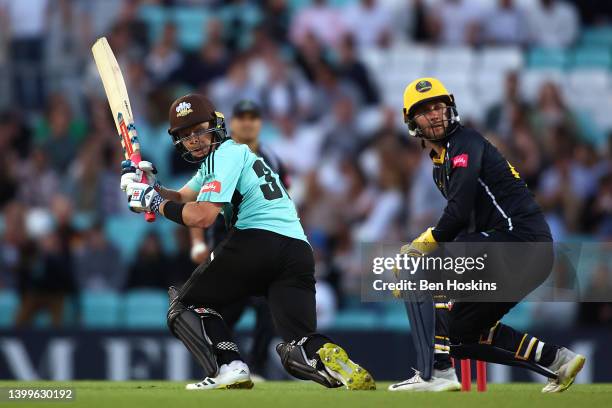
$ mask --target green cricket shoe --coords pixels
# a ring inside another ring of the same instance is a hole
[[[366,370],[351,360],[345,350],[341,347],[332,343],[326,343],[317,352],[326,370],[331,376],[345,385],[348,390],[376,390],[376,385],[374,379]]]

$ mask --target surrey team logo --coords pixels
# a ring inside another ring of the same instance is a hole
[[[426,92],[432,89],[432,85],[429,81],[423,80],[417,83],[415,87],[416,91],[422,93]]]
[[[191,103],[187,102],[182,102],[176,107],[177,117],[182,117],[187,115],[193,112],[191,108]]]

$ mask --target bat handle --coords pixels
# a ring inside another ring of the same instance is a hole
[[[130,159],[133,163],[137,165],[141,161],[141,157],[139,152],[136,152],[131,155]],[[146,212],[145,215],[145,220],[150,223],[155,221],[156,217],[155,213],[153,212]],[[147,183],[147,179],[145,174],[143,174],[142,177],[142,181],[143,183]]]

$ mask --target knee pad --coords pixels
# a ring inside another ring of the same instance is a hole
[[[207,334],[203,320],[208,314],[219,315],[214,310],[202,308],[196,309],[186,307],[177,299],[178,291],[172,287],[169,289],[170,305],[167,316],[168,327],[173,335],[182,341],[204,370],[204,375],[208,377],[213,377],[217,375],[218,369],[218,365],[214,345]]]
[[[294,340],[288,343],[281,343],[277,345],[276,350],[280,357],[283,366],[287,372],[298,379],[311,380],[329,388],[333,388],[343,386],[340,382],[331,377],[326,371],[319,358],[315,357],[309,358],[305,347],[311,348],[313,347],[320,348],[314,345],[324,341],[321,345],[331,341],[323,335],[313,335],[304,337],[298,341]]]

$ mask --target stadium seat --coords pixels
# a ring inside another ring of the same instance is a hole
[[[475,66],[475,53],[470,47],[439,47],[432,53],[433,70],[439,71],[458,72],[473,73]]]
[[[198,7],[175,7],[172,17],[173,21],[176,25],[177,29],[177,39],[180,46],[183,50],[192,51],[198,49],[206,40],[205,36],[206,32],[205,26],[209,16],[205,8]]]
[[[493,105],[501,101],[504,95],[505,81],[504,73],[497,71],[492,71],[481,68],[480,72],[477,74],[478,80],[476,84],[477,86],[475,94],[480,104],[481,104],[485,111]]]
[[[165,8],[157,5],[149,4],[140,7],[138,11],[139,17],[148,25],[148,34],[149,40],[153,43],[161,36],[164,26],[168,21],[169,13]]]
[[[587,68],[600,68],[609,69],[612,64],[612,58],[608,47],[591,47],[583,47],[575,50],[572,55],[572,64],[574,67]]]
[[[166,327],[166,315],[168,308],[168,295],[162,290],[144,290],[134,290],[127,293],[124,298],[124,309],[123,307],[124,325],[126,328],[135,329],[152,328],[159,329]]]
[[[383,328],[398,331],[409,331],[409,323],[405,308],[403,302],[398,301],[396,302],[385,302],[386,309],[383,317],[380,321],[380,324]]]
[[[19,304],[19,297],[16,291],[6,289],[4,290],[0,290],[0,327],[4,328],[12,326],[14,322],[15,317]]]
[[[585,28],[582,34],[580,41],[581,45],[588,46],[601,46],[612,47],[612,27],[608,26],[603,27],[593,28]]]
[[[393,47],[389,52],[392,69],[402,71],[409,70],[415,72],[423,72],[423,74],[428,70],[432,57],[432,52],[431,48],[422,46],[406,44],[401,44]],[[388,69],[389,65],[385,68]]]
[[[368,310],[358,309],[353,309],[351,310],[344,310],[337,313],[332,327],[336,329],[350,329],[361,330],[372,329],[378,327],[379,320],[374,312]]]
[[[122,258],[127,262],[131,261],[135,254],[142,237],[143,237],[151,226],[143,220],[143,215],[131,214],[108,217],[105,224],[105,231],[108,239],[120,250]]]
[[[607,69],[596,68],[594,69],[576,69],[568,73],[568,82],[573,93],[586,94],[593,94],[594,91],[599,91],[604,92],[608,90],[610,86],[610,75]]]
[[[534,48],[528,52],[528,67],[534,69],[564,69],[568,62],[568,56],[566,51],[562,49],[552,48]]]
[[[121,305],[120,296],[114,292],[109,292],[87,291],[80,294],[81,322],[84,327],[91,328],[113,328],[119,326],[120,321]]]
[[[522,69],[524,62],[523,52],[517,47],[487,47],[482,50],[477,61],[478,69],[483,73],[504,73],[508,71]]]
[[[541,86],[546,82],[552,81],[553,82],[560,86],[564,85],[565,76],[562,71],[554,69],[530,69],[522,71],[520,81],[521,94],[529,101],[535,101],[539,93]]]

